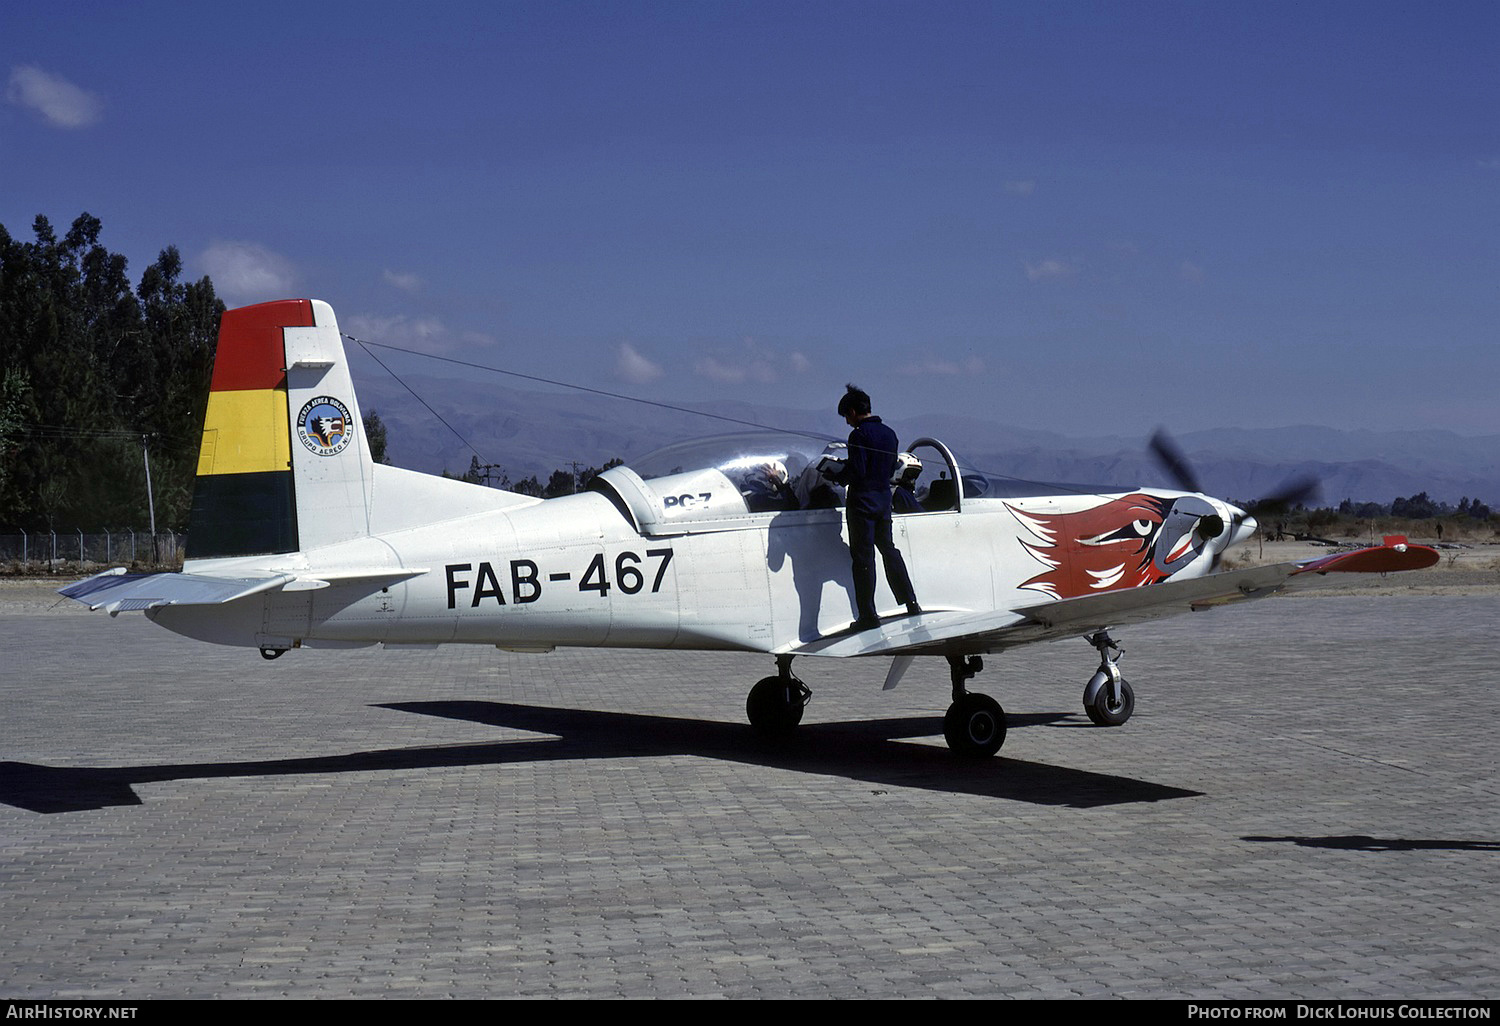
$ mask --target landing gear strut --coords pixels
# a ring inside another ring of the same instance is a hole
[[[1083,697],[1084,709],[1093,723],[1103,726],[1116,726],[1124,724],[1132,715],[1135,702],[1132,688],[1121,674],[1116,661],[1125,651],[1105,631],[1101,630],[1084,638],[1099,652],[1101,660],[1100,666],[1087,685]]]
[[[953,701],[944,718],[944,733],[950,749],[960,756],[977,758],[993,756],[1003,745],[1007,730],[1005,713],[998,703],[986,695],[968,692],[964,683],[983,669],[983,662],[979,656],[948,656],[953,687]]]
[[[790,733],[800,722],[811,692],[804,683],[791,672],[790,666],[793,656],[780,654],[776,659],[778,674],[760,680],[751,690],[747,698],[746,711],[751,725],[762,734],[769,736],[783,736]]]

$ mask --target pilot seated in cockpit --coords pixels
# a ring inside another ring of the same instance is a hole
[[[922,512],[923,508],[915,492],[915,485],[922,471],[922,462],[910,453],[899,453],[897,460],[897,466],[891,482],[893,487],[892,498],[893,512],[898,514]]]
[[[787,467],[780,460],[772,459],[764,463],[754,464],[743,468],[737,476],[736,484],[739,488],[750,512],[775,512],[799,509],[798,497],[788,483],[789,477]]]

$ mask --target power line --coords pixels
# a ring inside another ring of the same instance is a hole
[[[754,429],[809,438],[824,444],[838,440],[831,435],[762,424],[729,416],[559,380],[552,379],[470,361],[428,353],[382,343],[372,342],[341,332],[344,337],[357,344],[469,448],[480,455],[473,445],[372,351],[372,347],[529,381],[676,412],[699,416]],[[968,470],[992,479],[1024,483],[1029,483],[1024,479],[968,465],[956,467],[959,471]],[[1048,482],[1048,487],[1072,494],[1101,496],[1114,493]]]
[[[370,347],[381,345],[377,343],[368,343],[345,333],[344,337],[359,344],[369,356],[373,359],[451,432],[482,462],[485,458],[468,440],[463,434],[459,432],[383,361],[374,353],[370,351]],[[402,350],[389,346],[380,347],[403,352],[413,352],[408,350]],[[498,464],[485,464],[489,466],[498,466]]]
[[[830,435],[768,425],[719,414],[569,382],[551,379],[469,361],[427,353],[381,343],[370,342],[345,334],[345,337],[365,348],[374,347],[473,369],[486,371],[524,380],[650,406],[671,411],[704,417],[755,429],[802,436],[824,442],[835,440]],[[415,396],[415,392],[390,370],[386,364],[370,353],[373,358]]]

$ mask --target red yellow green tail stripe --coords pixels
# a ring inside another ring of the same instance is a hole
[[[314,326],[312,304],[306,300],[288,300],[229,310],[222,317],[200,452],[187,542],[189,558],[199,559],[297,551],[298,537],[292,467],[283,328]]]

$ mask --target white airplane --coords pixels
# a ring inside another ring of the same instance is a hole
[[[1431,566],[1438,554],[1402,540],[1304,562],[1216,572],[1222,553],[1257,530],[1250,513],[1197,490],[1052,488],[1036,495],[963,468],[942,442],[923,437],[909,447],[923,468],[893,526],[923,608],[913,615],[880,583],[881,626],[855,631],[850,564],[840,493],[819,475],[818,464],[838,454],[804,438],[752,434],[675,446],[600,474],[584,493],[546,500],[372,463],[335,313],[321,301],[291,300],[231,310],[223,316],[206,415],[183,572],[142,575],[115,569],[61,589],[61,594],[112,614],[137,609],[169,630],[203,641],[256,648],[268,659],[298,648],[480,643],[523,652],[574,646],[756,651],[773,656],[777,670],[749,690],[747,717],[763,733],[785,733],[800,722],[810,691],[790,670],[795,657],[894,656],[885,685],[893,688],[916,655],[946,657],[954,693],[944,721],[948,745],[961,755],[992,756],[1005,741],[1005,713],[993,699],[966,689],[987,654],[1033,642],[1081,635],[1099,653],[1100,665],[1084,689],[1084,708],[1096,724],[1119,725],[1131,717],[1135,697],[1115,662],[1120,651],[1110,628],[1271,594],[1330,572],[1386,572]],[[1158,442],[1181,481],[1191,473]]]

